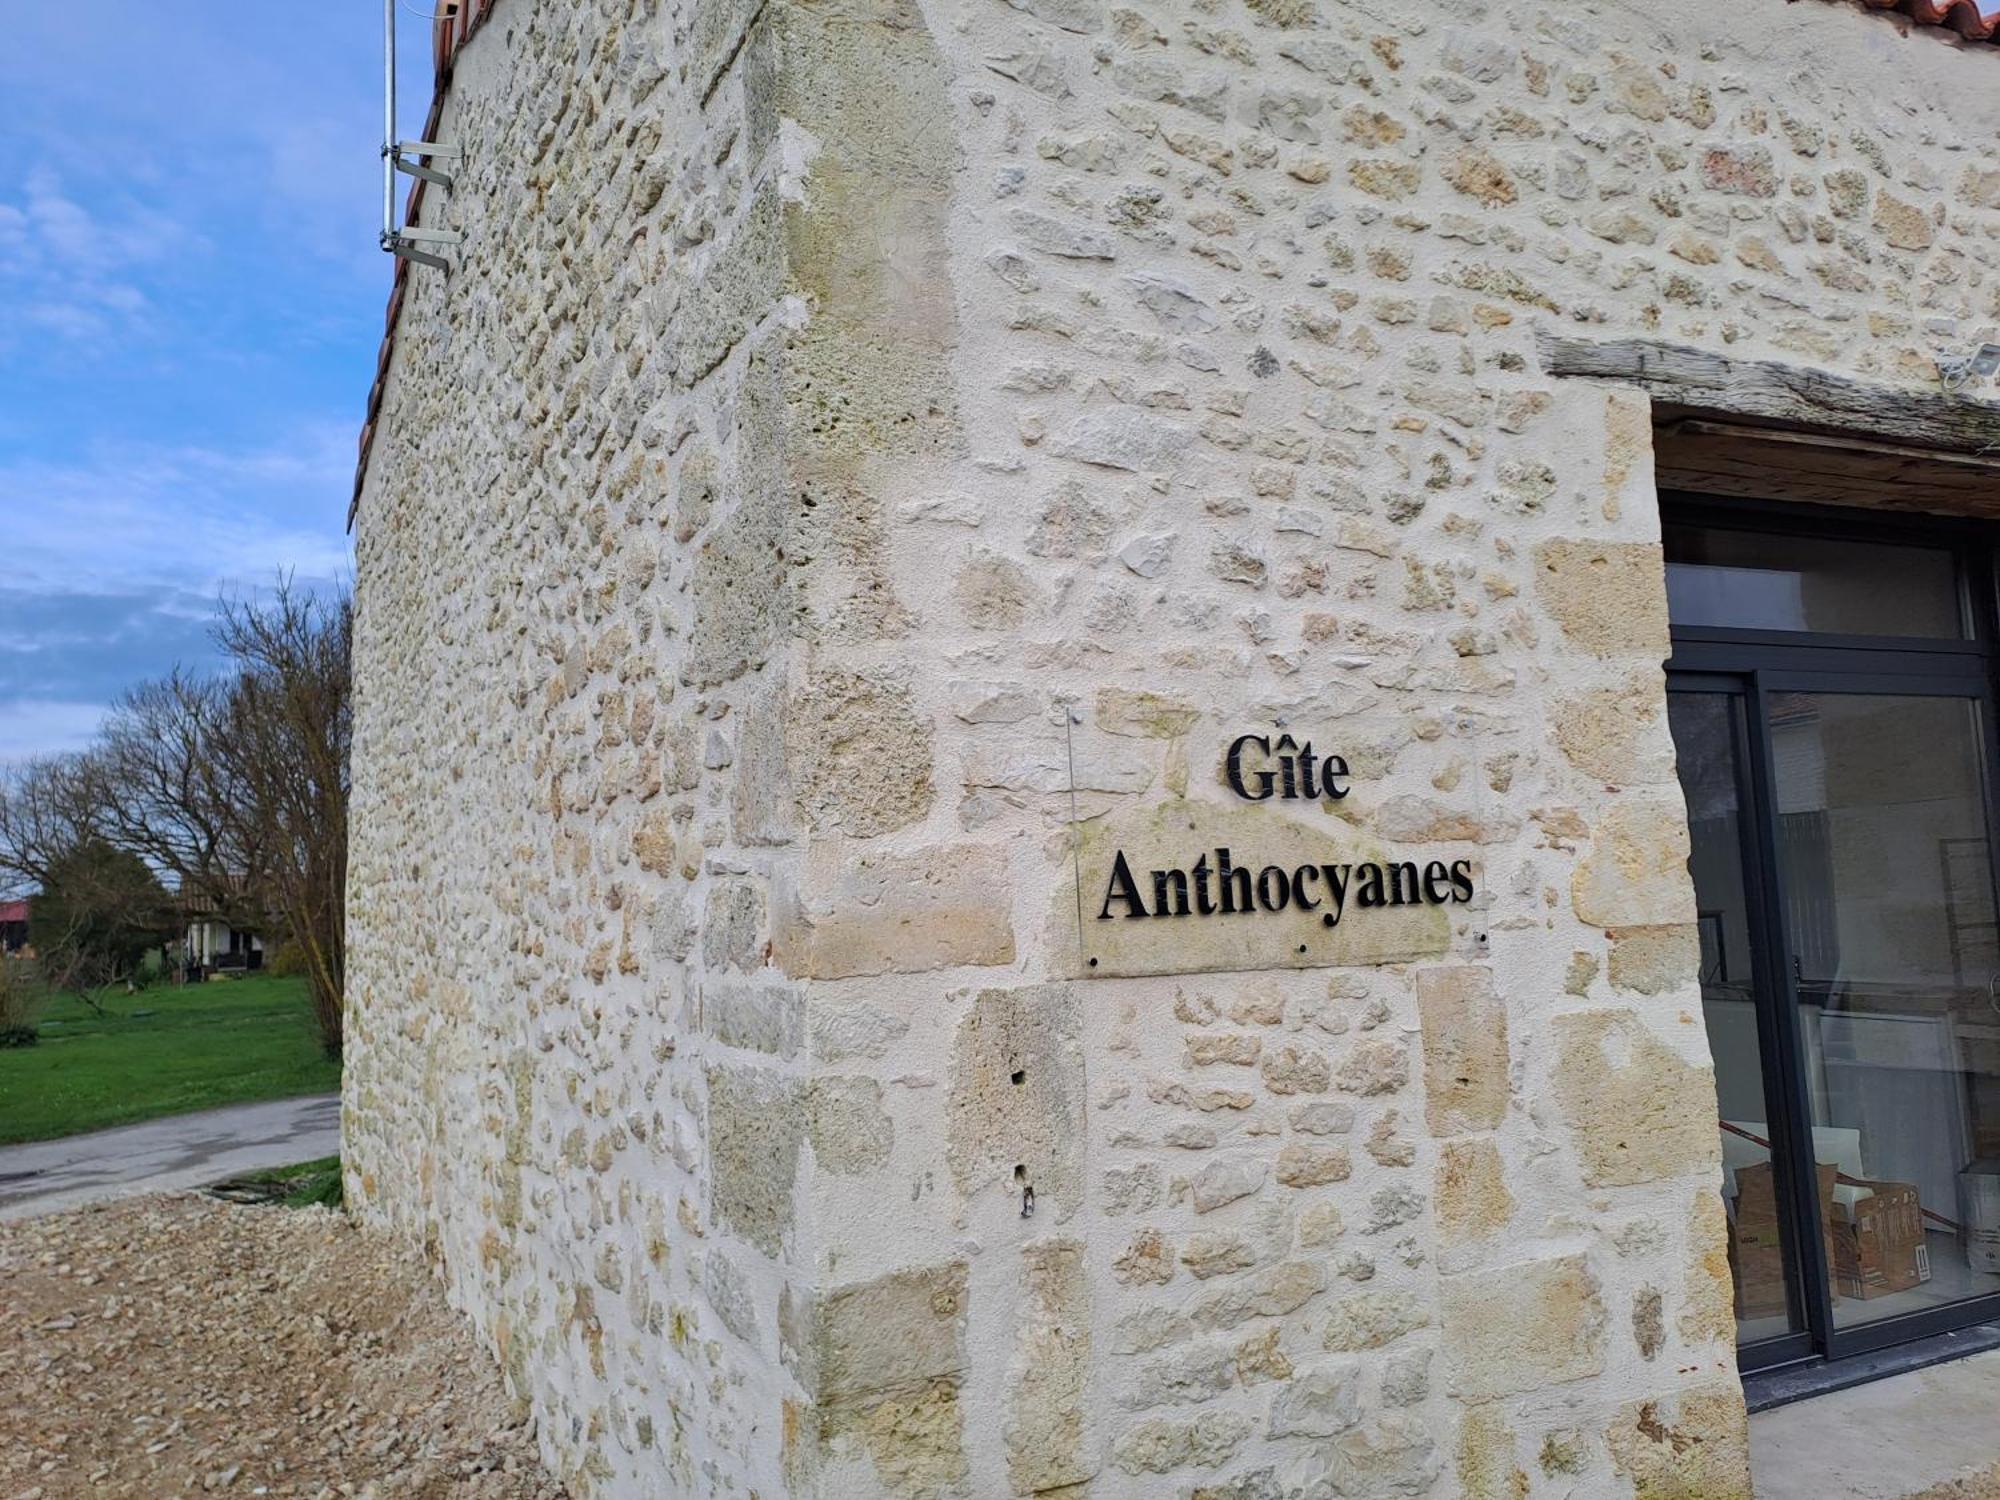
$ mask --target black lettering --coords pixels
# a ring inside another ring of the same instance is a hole
[[[1216,849],[1217,859],[1217,875],[1222,913],[1254,912],[1255,906],[1252,894],[1252,878],[1249,869],[1233,867],[1230,852],[1225,846]]]
[[[1413,862],[1398,862],[1387,866],[1390,885],[1390,900],[1393,905],[1420,904],[1421,895],[1418,871]],[[1407,872],[1407,897],[1405,893],[1405,872]]]
[[[1179,868],[1152,871],[1154,894],[1154,916],[1185,916],[1190,914],[1188,877]]]
[[[1322,915],[1323,924],[1328,927],[1336,926],[1343,911],[1352,867],[1348,865],[1329,865],[1321,866],[1328,887],[1332,910]]]
[[[1442,862],[1432,861],[1426,866],[1423,878],[1424,894],[1425,900],[1433,904],[1444,904],[1448,899],[1449,893],[1447,888],[1448,874],[1447,868]]]
[[[1383,868],[1373,862],[1359,865],[1359,888],[1357,896],[1358,904],[1363,908],[1375,908],[1383,906],[1386,901],[1384,887]]]
[[[1123,900],[1129,909],[1123,914],[1129,918],[1142,918],[1148,915],[1139,890],[1122,850],[1116,851],[1104,902],[1098,920],[1109,919],[1111,915],[1109,908],[1114,900]]]
[[[1298,795],[1293,754],[1280,753],[1279,764],[1283,787],[1282,797],[1286,799],[1296,799]],[[1296,751],[1296,743],[1288,733],[1281,737],[1275,747],[1277,751],[1284,752],[1288,749]]]
[[[1349,768],[1343,756],[1326,756],[1322,764],[1322,784],[1325,796],[1332,801],[1345,798],[1351,789],[1338,784],[1336,778],[1343,778],[1349,775]]]
[[[1268,912],[1278,912],[1284,910],[1291,902],[1291,885],[1286,871],[1281,867],[1270,865],[1263,868],[1257,876],[1256,890],[1259,904]]]
[[[1316,758],[1310,740],[1301,747],[1298,757],[1298,764],[1300,784],[1299,793],[1306,800],[1316,800],[1320,794],[1314,775],[1315,762]]]
[[[1207,854],[1203,853],[1192,868],[1196,912],[1204,916],[1215,914],[1217,907],[1209,887],[1210,869]]]
[[[1469,902],[1473,899],[1474,889],[1468,860],[1454,861],[1450,868],[1450,878],[1454,891],[1452,900],[1457,903]]]
[[[1242,754],[1246,746],[1253,746],[1267,756],[1270,752],[1270,743],[1266,737],[1244,734],[1232,742],[1226,757],[1226,776],[1229,785],[1238,795],[1248,800],[1265,800],[1273,795],[1275,776],[1270,770],[1264,770],[1253,773],[1260,789],[1253,793],[1243,783]]]
[[[1317,897],[1309,898],[1306,891],[1307,881],[1316,881],[1321,873],[1319,867],[1311,864],[1302,864],[1293,871],[1292,878],[1293,902],[1302,910],[1309,911],[1318,909],[1322,903]]]

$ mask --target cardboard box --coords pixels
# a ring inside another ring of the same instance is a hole
[[[1784,1254],[1772,1163],[1764,1162],[1736,1169],[1737,1194],[1730,1229],[1728,1251],[1735,1287],[1735,1312],[1740,1321],[1788,1314],[1788,1302]],[[1837,1170],[1831,1165],[1819,1165],[1817,1175],[1822,1227],[1828,1265],[1833,1264],[1832,1192]]]
[[[1858,1184],[1871,1190],[1871,1195],[1836,1211],[1833,1243],[1835,1284],[1842,1295],[1866,1299],[1908,1290],[1929,1280],[1930,1270],[1918,1189],[1913,1183],[1870,1181]]]

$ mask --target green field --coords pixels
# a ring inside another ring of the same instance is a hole
[[[339,1090],[339,1065],[325,1056],[316,1039],[305,980],[259,976],[188,986],[158,983],[134,995],[108,994],[101,1018],[73,996],[54,997],[41,1009],[37,1045],[0,1051],[0,1144],[45,1139],[214,1106]]]

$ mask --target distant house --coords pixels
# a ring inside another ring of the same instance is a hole
[[[240,926],[241,899],[221,901],[214,883],[184,886],[180,894],[184,926],[182,962],[190,977],[220,972],[244,972],[262,969],[265,958],[265,938],[255,926]],[[226,883],[240,893],[243,882],[239,876]]]
[[[28,945],[29,901],[25,899],[0,901],[0,955],[27,955]]]

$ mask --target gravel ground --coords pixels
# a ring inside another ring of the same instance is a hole
[[[248,1206],[185,1195],[135,1199],[64,1214],[0,1224],[0,1500],[51,1500],[72,1496],[256,1495],[391,1500],[560,1500],[565,1492],[539,1466],[530,1427],[505,1394],[495,1369],[420,1260],[327,1210]]]

